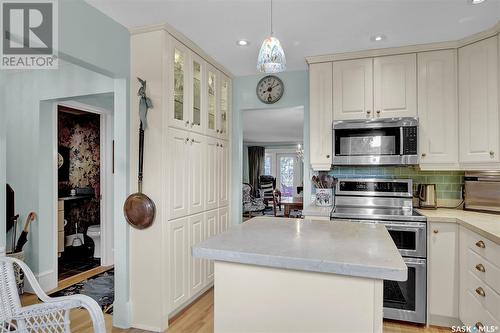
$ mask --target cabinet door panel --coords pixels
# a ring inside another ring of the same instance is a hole
[[[205,91],[207,107],[206,108],[207,125],[206,126],[206,134],[216,137],[218,136],[217,130],[219,125],[218,117],[218,113],[219,104],[218,99],[219,91],[217,70],[213,67],[207,64],[206,78],[205,76],[206,83],[206,87]]]
[[[455,50],[445,50],[441,51],[418,53],[418,104],[420,151],[421,155],[420,164],[425,167],[430,168],[434,165],[444,164],[457,167],[458,163],[458,118],[456,61],[457,55]]]
[[[310,155],[311,165],[314,170],[330,170],[332,162],[332,121],[333,117],[332,104],[333,74],[332,63],[322,63],[318,64],[312,64],[309,66],[310,84],[310,144],[311,150]]]
[[[189,205],[188,198],[188,191],[189,187],[187,186],[189,177],[188,167],[189,149],[188,143],[189,137],[189,133],[185,131],[170,129],[168,136],[169,162],[168,160],[169,172],[169,198],[169,220],[188,215],[188,209]]]
[[[499,162],[499,138],[498,73],[498,40],[493,37],[464,47],[459,49],[459,102],[460,124],[460,163],[480,163]]]
[[[182,218],[180,219],[168,222],[169,224],[170,243],[171,279],[171,293],[170,291],[172,309],[176,308],[188,299],[188,283],[189,279],[188,272],[188,232],[187,228],[188,220],[187,218]]]
[[[342,61],[333,62],[333,120],[363,119],[371,117],[373,112],[373,61],[371,57],[368,59],[362,59]]]
[[[220,91],[218,121],[219,137],[222,139],[229,139],[229,123],[231,100],[231,82],[229,78],[224,75],[225,74],[220,73],[219,79],[220,85],[219,93]]]
[[[205,167],[206,171],[206,198],[205,196],[206,203],[205,208],[209,210],[217,208],[218,202],[219,173],[217,168],[218,150],[219,149],[217,140],[212,138],[207,138],[206,159]]]
[[[222,141],[217,148],[217,159],[218,181],[219,186],[218,191],[218,207],[227,206],[229,201],[229,163],[228,142]]]
[[[188,129],[190,124],[190,117],[188,96],[190,89],[187,89],[189,85],[189,74],[190,70],[189,51],[186,47],[172,38],[171,41],[172,46],[170,56],[170,73],[171,83],[169,86],[171,90],[169,93],[171,106],[169,108],[170,112],[169,121],[170,126],[177,127],[181,129]]]
[[[459,269],[458,254],[458,226],[454,223],[446,223],[432,222],[430,226],[429,248],[430,252],[428,257],[429,271],[429,298],[428,302],[430,315],[441,316],[452,318],[458,318],[458,312]]]
[[[228,230],[229,228],[229,212],[227,207],[219,209],[219,232],[222,233]]]
[[[189,184],[189,214],[195,214],[203,211],[205,207],[205,202],[204,198],[205,192],[205,171],[206,139],[205,137],[191,133],[190,136],[190,140],[188,144],[189,154],[188,164],[189,168],[189,177],[184,182]]]
[[[416,117],[417,111],[416,62],[416,54],[401,55],[378,57],[374,58],[374,101],[375,117],[387,118],[392,117]]]
[[[191,253],[191,248],[195,245],[199,243],[205,238],[204,225],[204,214],[198,214],[193,216],[189,217],[189,240],[188,255],[190,267],[190,296],[192,296],[199,292],[204,286],[204,263],[203,259],[193,257]]]
[[[206,237],[207,239],[216,235],[219,233],[218,222],[218,211],[216,210],[205,213],[206,217]],[[205,276],[206,280],[206,284],[212,282],[214,278],[214,265],[212,260],[206,260],[206,272]]]
[[[190,91],[189,98],[190,96],[189,113],[190,129],[199,133],[204,133],[205,129],[206,115],[203,90],[204,91],[206,82],[205,77],[206,73],[204,60],[192,52],[190,54]]]

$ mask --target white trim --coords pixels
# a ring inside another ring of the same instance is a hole
[[[48,292],[57,288],[58,287],[57,276],[57,270],[49,270],[36,274],[35,275],[35,276],[40,286],[44,292]],[[27,280],[25,280],[25,291],[31,293],[35,293],[33,289]],[[54,280],[56,281],[54,284]]]
[[[231,79],[234,77],[229,70],[219,63],[213,58],[204,51],[197,45],[187,37],[183,34],[170,25],[166,23],[156,25],[133,28],[129,29],[130,34],[133,35],[145,33],[162,30],[166,31],[170,35],[174,38],[199,56],[222,72]]]
[[[42,284],[39,278],[45,274],[43,271],[35,275],[39,281],[40,285],[44,291],[49,290],[49,289],[45,289],[47,284],[50,286],[55,286],[52,289],[56,288],[58,284],[58,103],[55,101],[52,105],[51,117],[52,127],[52,158],[51,166],[53,183],[52,186],[52,191],[53,195],[52,202],[53,217],[52,224],[52,234],[54,238],[53,244],[49,244],[52,248],[52,271],[54,274],[50,276],[50,281]]]
[[[305,58],[307,63],[310,64],[336,61],[343,60],[363,58],[412,53],[434,51],[448,49],[456,49],[481,40],[497,35],[500,31],[500,20],[494,26],[486,30],[458,40],[442,42],[422,44],[413,45],[389,48],[366,50],[333,54],[329,54],[313,56],[308,56]]]
[[[3,247],[0,247],[0,257],[4,257],[6,254],[5,247],[1,246]]]

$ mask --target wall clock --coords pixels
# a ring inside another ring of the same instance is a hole
[[[260,101],[267,104],[272,104],[277,102],[283,96],[284,90],[284,85],[281,79],[276,76],[270,75],[261,79],[258,83],[256,89],[256,94]]]

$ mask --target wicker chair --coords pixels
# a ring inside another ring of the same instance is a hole
[[[70,310],[82,307],[88,311],[92,320],[94,332],[98,333],[102,333],[106,332],[105,323],[103,313],[97,302],[88,296],[80,295],[76,295],[53,298],[46,295],[39,285],[29,267],[21,261],[13,258],[5,257],[0,257],[0,295],[1,299],[0,310],[0,333],[14,332],[25,333],[52,332],[57,333],[70,332]],[[23,272],[29,283],[38,297],[43,303],[22,307],[17,289],[14,268],[14,264],[18,265]]]

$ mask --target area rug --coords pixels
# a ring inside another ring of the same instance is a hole
[[[88,296],[95,300],[100,306],[105,314],[113,314],[114,290],[114,268],[107,271],[59,291],[50,294],[51,297],[66,296],[77,294],[80,294]]]

